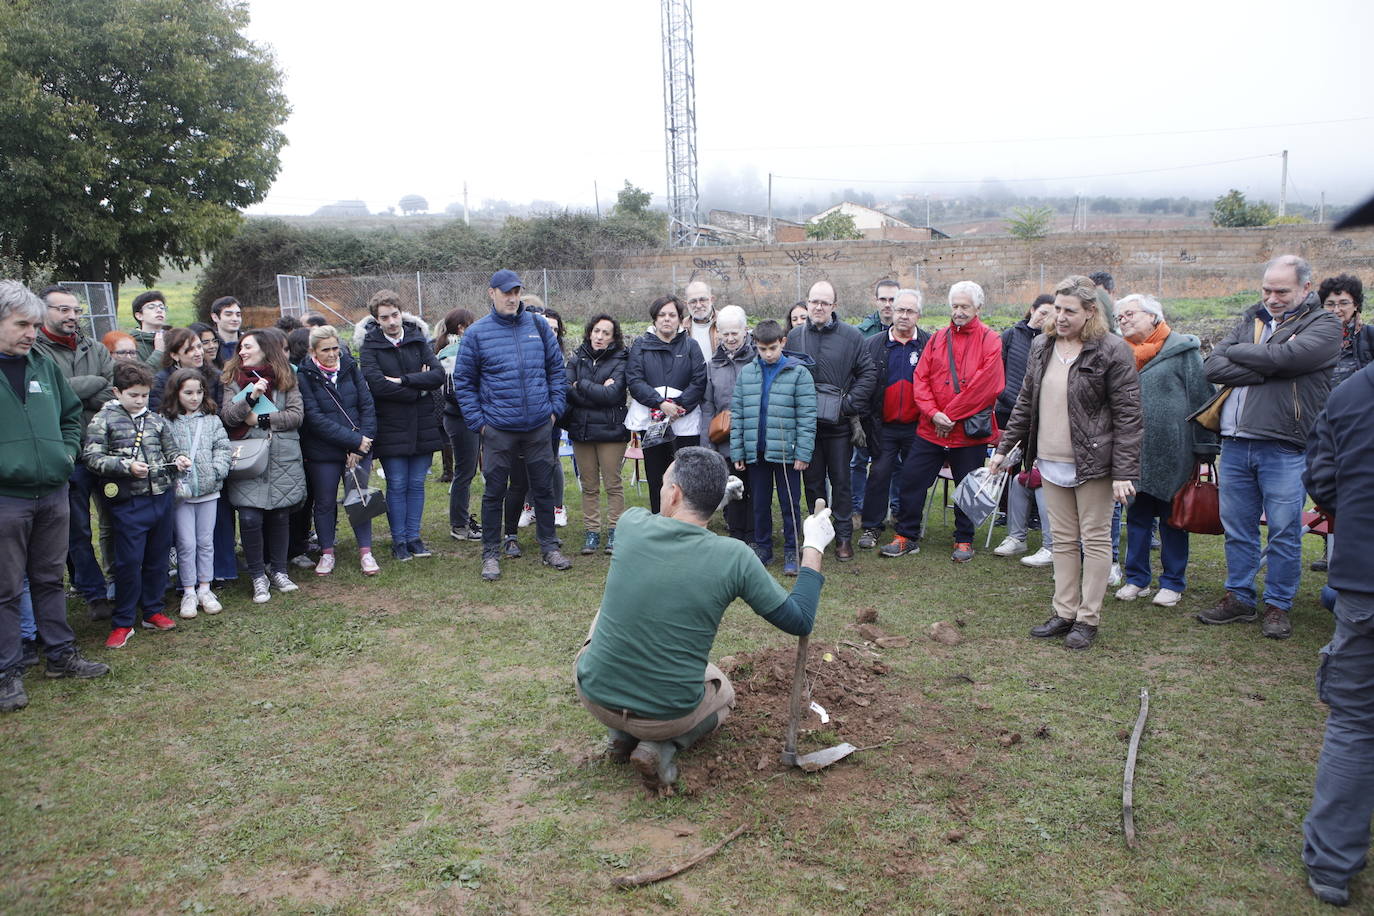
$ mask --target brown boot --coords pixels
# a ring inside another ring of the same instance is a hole
[[[1262,622],[1262,632],[1265,637],[1276,639],[1288,639],[1293,633],[1288,611],[1267,603]]]
[[[1257,616],[1256,608],[1252,605],[1245,604],[1236,599],[1228,590],[1221,601],[1216,605],[1195,615],[1199,621],[1208,624],[1226,624],[1234,622],[1246,622],[1255,620]]]
[[[842,562],[852,560],[854,556],[854,550],[850,538],[842,538],[837,540],[835,555],[837,559]]]

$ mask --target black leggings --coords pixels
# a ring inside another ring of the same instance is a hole
[[[651,511],[656,514],[660,511],[659,491],[662,485],[664,475],[678,449],[699,445],[699,436],[678,436],[672,440],[651,448],[643,449],[646,476],[648,485]]]
[[[287,572],[287,548],[291,507],[267,510],[248,506],[237,506],[241,541],[246,564],[252,579],[266,575],[266,566],[270,565],[274,572]]]

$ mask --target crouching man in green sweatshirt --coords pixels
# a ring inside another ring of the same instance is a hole
[[[708,658],[725,609],[738,597],[777,628],[797,636],[811,633],[823,580],[820,570],[823,550],[835,538],[829,511],[819,500],[816,513],[803,521],[802,569],[790,594],[772,577],[745,543],[707,531],[707,523],[724,498],[728,474],[724,460],[715,450],[695,447],[680,449],[665,474],[660,494],[661,515],[637,507],[624,512],[617,527],[616,543],[601,606],[574,666],[574,682],[580,701],[609,731],[609,755],[617,762],[631,762],[650,791],[667,795],[677,778],[676,753],[717,729],[729,716],[735,700],[733,685]]]

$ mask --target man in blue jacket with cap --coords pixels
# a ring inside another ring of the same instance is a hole
[[[543,563],[561,571],[571,568],[571,561],[560,551],[553,520],[554,506],[551,481],[555,460],[551,445],[551,426],[566,407],[566,380],[563,357],[552,329],[543,319],[525,310],[521,302],[522,281],[513,270],[501,269],[490,279],[491,312],[466,331],[453,374],[454,391],[467,425],[481,437],[485,485],[482,502],[483,558],[481,576],[488,582],[501,576],[499,559],[503,502],[515,461],[525,461]]]

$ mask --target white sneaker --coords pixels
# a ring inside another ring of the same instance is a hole
[[[554,511],[554,522],[556,527],[566,527],[568,524],[568,518],[566,510],[564,506],[557,506]]]
[[[530,504],[525,504],[518,521],[518,527],[527,527],[534,522],[535,514],[534,509]]]
[[[277,571],[270,574],[271,584],[284,593],[297,591],[299,586],[292,581],[284,572]]]
[[[194,591],[187,591],[183,593],[180,605],[179,616],[184,619],[192,619],[196,617],[198,612],[197,607],[198,604],[197,597]]]
[[[322,553],[319,561],[315,568],[316,575],[323,576],[331,574],[335,567],[335,555],[331,551]]]
[[[256,577],[252,580],[253,588],[253,599],[254,603],[262,604],[268,602],[271,596],[270,592],[269,579],[265,576]]]
[[[207,585],[197,590],[197,599],[200,606],[207,614],[211,615],[218,614],[222,609],[222,605],[214,594]]]
[[[1049,548],[1042,547],[1033,554],[1021,558],[1019,562],[1029,567],[1046,567],[1052,565],[1053,561],[1053,555]]]
[[[997,556],[1007,557],[1017,555],[1025,552],[1027,548],[1025,540],[1009,536],[1004,539],[993,552]]]
[[[1116,599],[1124,601],[1132,601],[1152,594],[1153,590],[1147,586],[1143,588],[1129,583],[1120,588],[1115,594]]]
[[[1155,606],[1170,607],[1176,606],[1181,599],[1181,593],[1165,588],[1161,588],[1155,596],[1152,602]]]
[[[1113,587],[1120,585],[1123,581],[1124,577],[1120,564],[1112,563],[1110,571],[1107,585]]]

